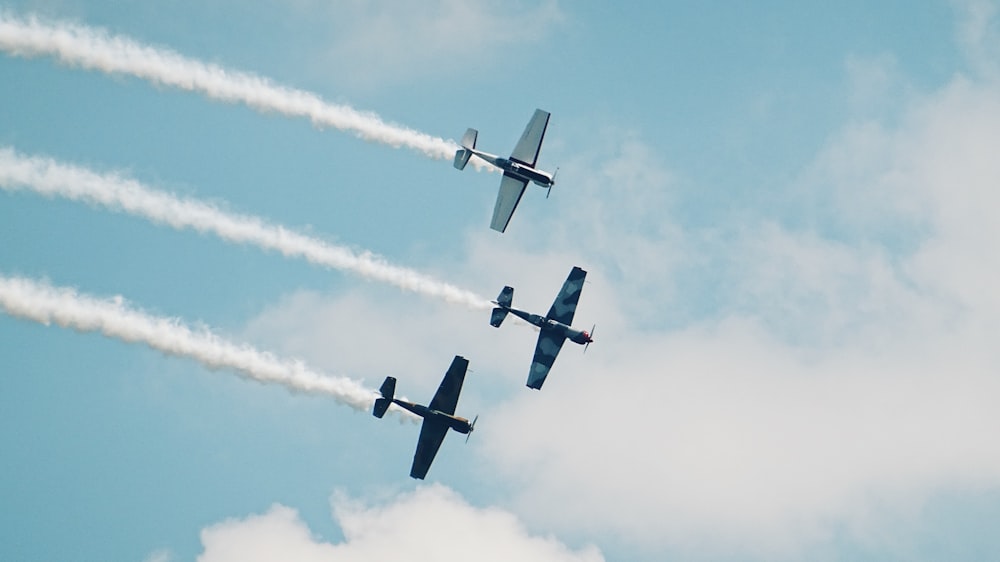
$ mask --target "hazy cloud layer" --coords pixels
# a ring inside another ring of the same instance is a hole
[[[633,134],[605,130],[561,171],[561,181],[550,202],[527,195],[510,230],[501,239],[482,229],[468,233],[465,263],[450,264],[457,277],[484,294],[507,283],[516,287],[515,304],[544,313],[572,264],[591,270],[575,323],[584,327],[597,320],[597,340],[586,356],[567,343],[541,393],[523,389],[535,333],[506,324],[500,331],[457,328],[451,337],[438,327],[415,344],[417,361],[433,363],[429,346],[457,345],[478,366],[477,381],[466,389],[472,402],[482,399],[481,385],[492,388],[468,470],[500,477],[494,498],[533,528],[550,529],[565,539],[587,538],[659,555],[795,558],[846,543],[901,557],[917,539],[926,502],[942,495],[994,491],[1000,487],[1000,448],[992,438],[1000,429],[997,332],[1000,327],[1000,257],[995,248],[1000,178],[1000,85],[980,54],[995,49],[993,5],[969,2],[959,32],[973,69],[926,93],[913,90],[890,55],[845,60],[845,82],[855,113],[802,170],[787,170],[791,185],[756,185],[760,198],[730,203],[720,196],[707,219],[685,216],[685,197],[718,189],[672,173],[670,161]],[[283,341],[338,327],[337,315],[371,309],[373,339],[387,346],[392,335],[421,333],[430,314],[394,314],[399,305],[360,293],[347,297],[298,296],[299,328],[267,319],[282,317],[279,305],[253,325],[258,337]],[[393,334],[378,332],[384,316],[393,318]],[[469,321],[444,314],[443,324]]]
[[[335,39],[330,51],[329,63],[339,70],[341,82],[367,87],[382,84],[395,84],[412,76],[462,75],[476,69],[509,67],[512,54],[530,52],[530,45],[538,41],[564,18],[555,0],[503,2],[491,0],[435,0],[417,5],[401,1],[375,3],[353,0],[343,0],[331,3],[301,0],[298,6],[310,14],[324,18],[336,32],[331,34]]]
[[[573,174],[574,196],[561,196],[550,221],[540,222],[528,199],[519,222],[501,242],[477,232],[469,236],[465,279],[499,276],[516,287],[515,303],[544,312],[571,264],[580,263],[594,272],[583,294],[577,324],[598,320],[597,342],[585,357],[568,343],[541,394],[522,390],[535,334],[508,326],[463,349],[486,378],[517,381],[503,402],[483,414],[478,463],[502,474],[511,494],[498,500],[534,527],[638,545],[640,549],[791,557],[840,537],[881,548],[896,548],[919,521],[921,505],[934,494],[993,489],[1000,485],[1000,449],[989,437],[1000,430],[998,356],[992,337],[1000,322],[1000,263],[992,243],[1000,237],[994,216],[1000,167],[991,148],[1000,143],[1000,90],[994,82],[959,76],[935,93],[914,97],[895,127],[874,121],[848,123],[788,190],[793,204],[789,208],[732,210],[733,223],[681,227],[668,192],[677,185],[662,163],[634,137],[618,135],[622,149]],[[393,326],[403,334],[422,329],[424,319],[399,314]],[[323,331],[329,320],[319,315],[301,317],[304,331]]]
[[[868,540],[886,522],[918,516],[921,503],[935,493],[994,488],[1000,483],[1000,449],[986,437],[1000,429],[1000,415],[992,405],[1000,389],[996,372],[1000,359],[991,337],[1000,322],[1000,299],[992,288],[1000,281],[1000,261],[993,245],[1000,235],[994,216],[1000,172],[993,148],[1000,142],[1000,89],[993,83],[960,76],[939,91],[914,101],[896,129],[875,123],[850,124],[817,159],[809,191],[828,190],[826,195],[798,203],[815,219],[785,227],[785,216],[751,218],[707,232],[689,231],[678,238],[681,256],[711,255],[719,298],[704,319],[670,331],[624,330],[611,342],[599,332],[596,352],[572,372],[557,365],[543,401],[519,394],[495,416],[507,420],[482,431],[488,457],[516,482],[517,510],[539,524],[554,525],[562,532],[586,530],[624,535],[647,545],[734,549],[769,556],[794,553],[846,530],[853,540]],[[627,288],[617,293],[618,302],[652,302],[660,314],[670,315],[670,300]],[[618,263],[644,251],[623,231],[607,263]],[[592,512],[560,508],[583,497]],[[574,427],[573,433],[529,431],[533,427]],[[605,197],[601,209],[624,210]],[[676,268],[698,267],[696,258]],[[519,477],[531,466],[532,479]],[[643,285],[631,280],[618,287]]]

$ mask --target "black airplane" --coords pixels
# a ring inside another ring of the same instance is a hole
[[[423,418],[420,434],[410,473],[410,477],[423,480],[449,428],[463,434],[470,434],[474,429],[477,417],[471,423],[466,419],[454,415],[468,366],[468,360],[460,356],[455,356],[430,404],[426,406],[394,398],[396,379],[390,376],[386,378],[380,389],[381,398],[376,399],[373,410],[373,415],[381,419],[389,407],[393,403]]]

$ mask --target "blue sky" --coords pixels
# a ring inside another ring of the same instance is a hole
[[[457,413],[483,416],[468,446],[450,436],[424,483],[407,478],[418,426],[373,418],[324,396],[289,390],[111,338],[0,314],[0,500],[0,558],[114,560],[380,560],[403,553],[421,559],[656,560],[837,559],[976,560],[997,558],[1000,511],[1000,414],[996,414],[1000,263],[995,253],[1000,111],[1000,27],[997,2],[683,3],[429,2],[418,11],[404,2],[126,2],[56,1],[0,3],[0,18],[86,26],[314,94],[439,138],[454,139],[473,126],[485,151],[509,151],[536,106],[553,114],[539,166],[561,171],[550,199],[531,188],[504,236],[487,228],[499,178],[349,133],[121,74],[89,70],[4,48],[0,62],[0,147],[140,183],[350,247],[491,298],[506,284],[516,287],[515,305],[544,312],[573,264],[590,271],[575,324],[599,329],[589,352],[564,348],[542,393],[523,387],[536,333],[515,323],[493,330],[484,312],[218,237],[164,226],[135,215],[4,186],[0,194],[0,275],[33,279],[101,298],[119,296],[151,315],[171,317],[374,388],[390,373],[410,399],[429,400],[454,354],[468,356],[472,368]]]

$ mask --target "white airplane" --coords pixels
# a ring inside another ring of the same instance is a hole
[[[550,113],[537,108],[533,116],[509,158],[504,158],[477,150],[475,145],[479,131],[469,128],[461,140],[461,148],[456,152],[454,166],[460,170],[464,169],[471,156],[476,156],[503,170],[503,174],[491,224],[491,228],[500,232],[504,232],[529,182],[532,182],[550,191],[555,182],[555,174],[550,174],[535,168],[549,119]]]

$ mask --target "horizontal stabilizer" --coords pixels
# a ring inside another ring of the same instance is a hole
[[[475,149],[477,141],[478,131],[470,128],[466,132],[461,141],[461,146],[466,149],[471,150]]]
[[[514,289],[509,286],[505,286],[502,290],[498,296],[497,300],[497,304],[502,306],[507,307],[511,306]]]
[[[383,398],[387,399],[391,401],[394,397],[395,386],[397,381],[394,377],[387,376],[385,380],[381,386],[379,391]]]
[[[454,167],[459,170],[463,170],[468,162],[473,152],[465,149],[460,149],[455,152]]]
[[[508,313],[508,308],[493,308],[490,323],[494,327],[500,327],[503,321],[506,317]]]
[[[373,410],[373,415],[378,418],[382,418],[386,412],[389,406],[392,402],[384,398],[376,398]]]

